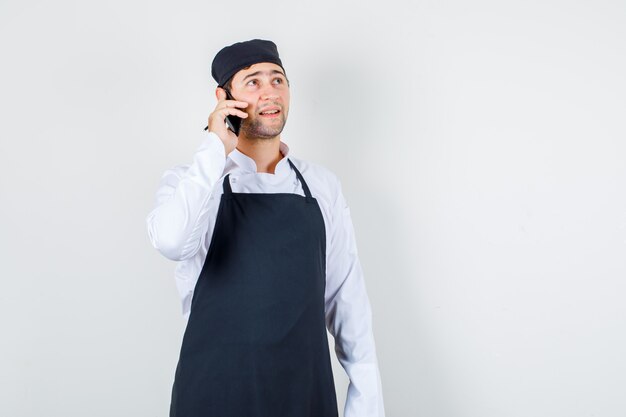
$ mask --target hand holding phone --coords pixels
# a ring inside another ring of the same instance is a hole
[[[235,135],[239,136],[239,132],[242,120],[242,118],[236,115],[229,114],[231,115],[226,116],[225,120],[231,131],[232,130],[233,131]],[[234,99],[229,90],[225,90],[227,95],[228,100],[234,100]]]
[[[239,133],[239,129],[243,118],[248,117],[248,114],[241,109],[248,106],[247,102],[235,100],[228,90],[219,87],[217,92],[218,102],[216,107],[209,117],[208,126],[203,130],[208,130],[217,134],[225,145],[227,154],[235,148],[237,143],[237,137]]]

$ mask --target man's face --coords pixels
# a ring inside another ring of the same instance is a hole
[[[248,113],[248,117],[243,119],[240,129],[240,134],[250,138],[270,139],[279,135],[282,131],[286,122],[289,108],[290,94],[288,83],[283,70],[279,65],[272,63],[258,63],[236,73],[232,81],[231,93],[235,100],[248,102],[250,104],[243,110]],[[270,110],[279,110],[274,114],[261,114]]]

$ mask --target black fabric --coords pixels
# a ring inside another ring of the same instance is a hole
[[[244,68],[257,63],[266,62],[274,63],[278,65],[285,71],[279,56],[277,48],[274,42],[267,40],[254,39],[247,41],[239,42],[223,48],[215,56],[212,63],[212,75],[220,87],[224,87],[226,83],[235,73]]]
[[[229,181],[230,173],[224,178],[223,189],[213,234],[206,259],[195,287],[189,319],[184,335],[172,391],[170,417],[338,417],[338,411],[325,323],[325,302],[326,232],[321,210],[299,170],[288,160],[302,184],[305,196],[289,193],[233,193]]]

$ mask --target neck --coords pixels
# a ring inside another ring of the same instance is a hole
[[[261,172],[274,174],[276,165],[284,157],[280,151],[280,135],[270,139],[250,139],[244,136],[240,136],[238,140],[237,149],[241,152],[255,161],[257,168],[257,172]]]

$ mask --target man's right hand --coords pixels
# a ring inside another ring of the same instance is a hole
[[[227,100],[227,96],[225,90],[219,87],[217,89],[217,94],[218,102],[215,109],[210,115],[208,121],[208,131],[216,133],[223,143],[227,155],[234,150],[238,142],[238,138],[228,127],[225,121],[226,116],[232,115],[244,118],[248,117],[248,114],[243,111],[238,109],[237,107],[243,108],[248,106],[248,103],[243,101]]]

